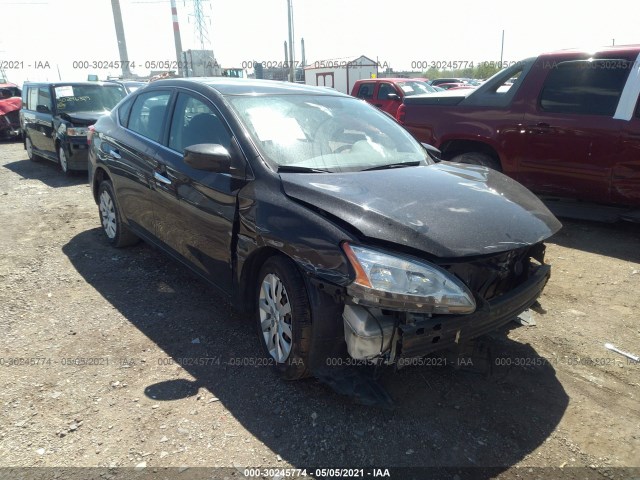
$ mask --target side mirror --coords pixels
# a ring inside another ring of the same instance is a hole
[[[390,93],[386,95],[389,100],[393,100],[400,101],[400,97],[395,93]]]
[[[40,113],[51,113],[51,111],[49,107],[45,105],[37,105],[36,107],[36,111]]]
[[[429,155],[434,161],[438,162],[442,161],[442,154],[440,150],[433,146],[429,144],[425,143],[420,143]]]
[[[188,165],[195,169],[220,173],[230,173],[232,160],[229,151],[221,145],[217,144],[195,144],[184,149],[184,162]]]

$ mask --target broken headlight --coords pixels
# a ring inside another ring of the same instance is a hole
[[[356,273],[356,277],[351,290],[355,302],[381,306],[394,306],[409,310],[414,310],[440,314],[461,314],[472,313],[476,306],[473,296],[467,287],[459,280],[444,270],[432,264],[383,252],[378,250],[352,245],[346,242],[341,245],[345,253]]]

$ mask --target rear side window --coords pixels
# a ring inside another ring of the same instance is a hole
[[[137,97],[131,109],[131,113],[128,122],[128,128],[137,133],[156,142],[160,142],[165,119],[167,114],[167,107],[170,97],[170,92],[162,92],[154,91],[142,94]]]
[[[553,66],[546,79],[540,97],[540,107],[547,112],[612,116],[615,112],[623,89],[630,71],[632,63],[625,60],[611,59],[591,60],[584,60],[563,62]]]
[[[118,109],[117,113],[119,122],[122,126],[127,127],[128,125],[129,116],[133,102],[130,100],[124,102]]]
[[[358,99],[359,98],[366,99],[371,99],[373,98],[374,88],[375,84],[371,83],[364,83],[359,86],[359,88],[357,94]]]
[[[28,110],[32,110],[34,111],[36,110],[38,95],[38,88],[32,86],[28,88],[27,105]]]

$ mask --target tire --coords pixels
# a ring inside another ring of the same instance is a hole
[[[311,310],[304,279],[292,261],[282,256],[269,257],[261,268],[255,292],[256,310],[256,324],[261,345],[268,358],[273,361],[277,372],[284,380],[298,380],[311,375],[308,367],[312,333]]]
[[[468,152],[456,156],[451,159],[452,162],[477,165],[484,166],[500,172],[502,171],[502,169],[499,161],[488,155],[488,154],[476,152]]]
[[[38,162],[41,158],[33,152],[33,146],[31,140],[29,136],[25,136],[25,138],[24,143],[27,154],[30,161]]]
[[[68,160],[66,154],[62,145],[61,144],[58,148],[58,162],[61,170],[65,175],[69,175]]]
[[[122,218],[117,206],[114,190],[111,181],[105,180],[100,183],[98,193],[99,216],[103,231],[109,243],[115,247],[119,248],[135,244],[139,241],[138,237],[130,231],[128,227],[122,222]]]

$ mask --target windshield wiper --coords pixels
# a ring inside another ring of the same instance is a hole
[[[331,171],[327,169],[314,168],[301,166],[291,165],[280,165],[277,171],[287,173],[331,173]]]
[[[360,171],[367,171],[380,170],[398,168],[414,166],[419,166],[421,163],[421,161],[412,161],[410,162],[404,162],[388,164],[380,165],[372,167],[367,168]]]

